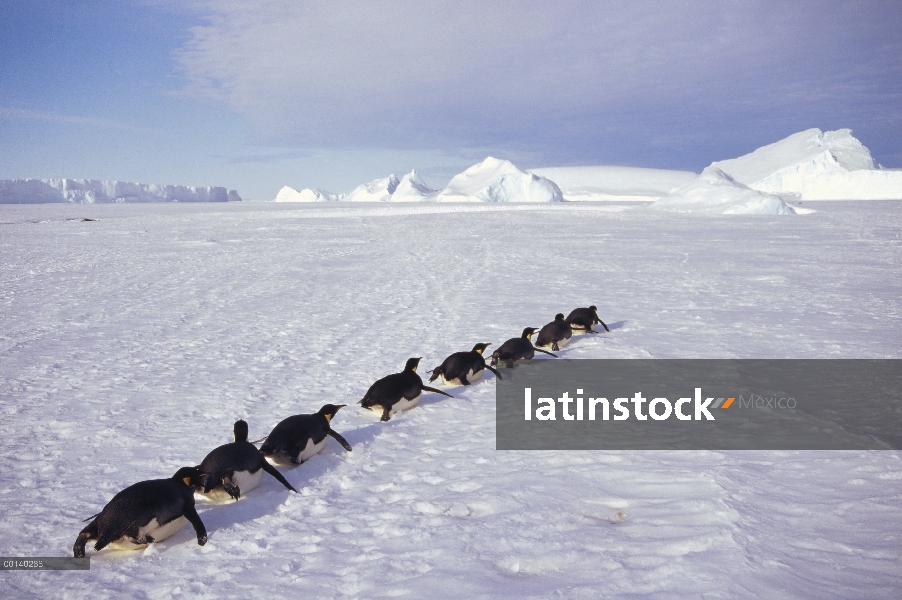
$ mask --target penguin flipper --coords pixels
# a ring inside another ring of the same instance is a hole
[[[298,493],[296,489],[290,484],[278,470],[267,461],[264,458],[262,467],[264,471],[272,476],[281,483],[288,489],[296,493]]]
[[[599,323],[603,326],[606,332],[610,332],[610,330],[606,324],[602,321],[599,318]]]
[[[352,451],[352,448],[348,442],[339,434],[330,428],[327,430],[327,434],[331,436],[342,445],[342,447],[348,451]]]
[[[558,356],[554,354],[553,353],[542,349],[536,348],[535,349],[535,350],[549,355],[554,357],[557,358]]]
[[[485,366],[486,370],[487,369],[495,375],[498,379],[502,379],[503,381],[503,378],[499,372],[494,368],[492,366],[486,365]]]
[[[424,385],[420,387],[423,391],[427,391],[441,394],[450,398],[454,398],[454,397],[440,390],[427,386]]]
[[[192,524],[197,536],[198,544],[202,546],[206,544],[207,540],[207,533],[205,527],[196,510],[193,503],[185,507],[183,515]]]
[[[432,382],[436,380],[439,376],[443,374],[441,367],[437,367],[431,371],[427,371],[427,373],[431,373],[431,378],[430,376],[429,382]]]
[[[98,513],[96,514],[91,516],[83,520],[82,522],[86,522],[94,519],[100,515],[102,513]]]

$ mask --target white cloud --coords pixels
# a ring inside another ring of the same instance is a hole
[[[623,116],[640,106],[694,105],[699,113],[718,104],[778,106],[781,102],[806,102],[805,93],[820,101],[848,93],[843,85],[860,50],[853,46],[870,24],[861,20],[862,8],[818,3],[723,2],[528,2],[471,1],[393,2],[265,0],[254,2],[220,0],[206,4],[207,24],[192,30],[192,38],[175,56],[188,82],[185,92],[226,103],[253,123],[263,140],[317,144],[387,144],[427,146],[437,140],[476,144],[520,139],[530,131],[596,129],[613,113]]]

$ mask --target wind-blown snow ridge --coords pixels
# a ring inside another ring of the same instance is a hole
[[[777,215],[796,214],[792,207],[788,206],[780,197],[752,189],[736,180],[718,168],[712,166],[707,168],[693,181],[679,188],[652,204],[649,208],[679,212],[718,214],[770,214]]]
[[[552,181],[544,177],[523,171],[518,168],[509,161],[488,156],[484,161],[473,166],[454,177],[436,199],[441,202],[563,202],[563,196],[559,187]]]
[[[81,203],[85,204],[102,203],[166,202],[227,202],[231,193],[224,187],[204,187],[131,183],[127,182],[77,179],[20,179],[18,180],[0,180],[0,204],[33,203]],[[235,191],[231,196],[236,199],[241,199]]]

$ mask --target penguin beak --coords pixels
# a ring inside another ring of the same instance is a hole
[[[336,405],[336,411],[341,408],[348,406],[344,404],[341,405]]]

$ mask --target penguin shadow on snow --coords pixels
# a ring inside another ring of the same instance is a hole
[[[609,323],[608,326],[610,330],[620,329],[623,328],[628,321],[619,321],[617,322]]]

